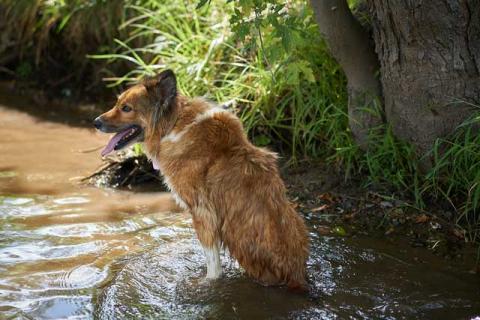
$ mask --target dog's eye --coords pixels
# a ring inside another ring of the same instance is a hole
[[[126,105],[125,105],[120,109],[124,112],[128,112],[132,111],[132,109],[130,106]]]

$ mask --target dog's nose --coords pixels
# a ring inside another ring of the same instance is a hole
[[[98,116],[93,122],[93,124],[96,129],[100,129],[102,126],[102,122],[99,118]]]

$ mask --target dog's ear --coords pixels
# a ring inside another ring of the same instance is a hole
[[[147,90],[149,96],[152,103],[155,108],[159,108],[160,113],[165,113],[169,111],[173,106],[175,102],[177,94],[177,84],[175,75],[173,71],[169,69],[163,71],[157,75],[144,81],[143,83]]]

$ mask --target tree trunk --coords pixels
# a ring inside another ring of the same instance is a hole
[[[332,54],[344,71],[347,76],[349,101],[348,105],[349,121],[350,128],[356,142],[364,149],[367,145],[368,131],[373,128],[383,123],[380,110],[381,106],[381,87],[377,74],[379,67],[378,59],[375,53],[373,44],[368,34],[353,16],[345,0],[310,0],[313,8],[319,28],[327,43]]]
[[[381,79],[387,123],[391,124],[395,135],[414,144],[421,156],[430,150],[435,139],[449,134],[463,121],[472,114],[475,105],[480,106],[480,1],[476,0],[368,0],[372,15],[372,20],[376,49],[381,65]]]

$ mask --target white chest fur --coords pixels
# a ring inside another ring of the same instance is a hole
[[[169,177],[163,175],[161,168],[160,162],[158,161],[156,157],[150,155],[150,154],[146,153],[148,158],[152,161],[153,168],[161,172],[163,177],[164,183],[172,195],[174,199],[178,206],[185,210],[189,208],[188,207],[187,204],[183,201],[176,191],[174,187],[169,178]]]
[[[152,162],[153,168],[158,171],[160,170],[160,165],[157,159],[155,158],[150,158],[150,159]]]

